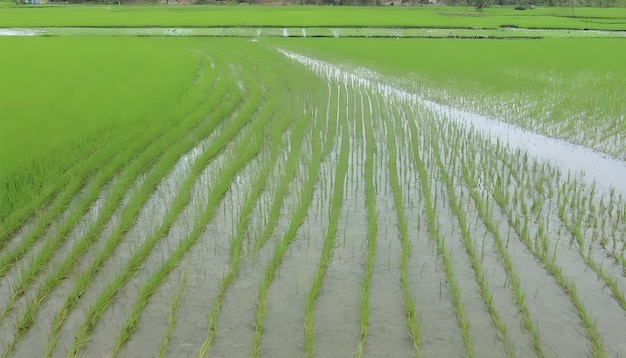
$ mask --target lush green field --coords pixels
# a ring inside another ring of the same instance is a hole
[[[83,26],[126,27],[165,26],[212,27],[229,26],[296,26],[343,27],[347,26],[376,27],[471,28],[490,28],[505,27],[577,29],[626,30],[626,8],[576,8],[573,15],[571,8],[538,8],[534,10],[518,11],[511,8],[490,7],[481,12],[477,12],[472,8],[454,7],[344,7],[276,6],[120,6],[105,6],[12,7],[0,8],[0,27]]]
[[[0,103],[0,159],[0,185],[3,189],[0,198],[0,220],[32,201],[34,196],[61,177],[68,178],[68,169],[85,160],[99,150],[122,151],[126,143],[109,143],[110,138],[142,132],[147,125],[163,125],[171,121],[174,110],[194,75],[197,58],[179,50],[179,45],[171,42],[157,45],[132,39],[68,39],[58,40],[38,38],[22,39],[0,37],[0,42],[4,50],[2,58],[0,91],[3,99]]]
[[[0,275],[0,357],[104,356],[293,357],[433,356],[492,357],[610,357],[626,355],[623,334],[626,330],[626,123],[626,38],[516,40],[287,38],[250,36],[245,38],[62,36],[0,38]],[[63,7],[55,8],[0,8],[0,22],[20,21],[23,26],[106,24],[113,26],[232,24],[287,26],[309,21],[317,26],[353,21],[370,26],[408,26],[401,17],[417,13],[429,22],[478,21],[486,26],[509,19],[505,9],[488,9],[479,17],[453,15],[465,9],[427,8],[377,9],[188,7]],[[587,9],[589,16],[619,23],[621,10]],[[519,21],[546,21],[548,9]],[[360,18],[340,19],[349,12],[360,13]],[[556,18],[573,24],[582,19]]]

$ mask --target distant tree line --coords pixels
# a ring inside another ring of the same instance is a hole
[[[505,6],[512,6],[520,10],[532,9],[535,6],[555,6],[568,7],[572,6],[605,7],[626,6],[626,0],[47,0],[48,3],[82,3],[105,4],[216,4],[264,4],[269,3],[273,4],[294,5],[360,5],[364,6],[405,5],[425,5],[429,4],[452,5],[462,5],[474,7],[478,10],[492,5]]]
[[[553,6],[568,7],[573,5],[579,7],[609,7],[624,6],[626,3],[622,0],[546,0],[472,0],[475,2],[483,1],[485,6],[495,5],[506,6],[514,6],[523,7],[526,9],[532,9],[533,6]],[[445,4],[450,5],[461,5],[465,4],[465,0],[445,0]]]

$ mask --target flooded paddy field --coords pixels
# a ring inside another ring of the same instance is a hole
[[[423,91],[403,78],[345,60],[335,60],[271,39],[201,39],[145,39],[192,55],[195,74],[188,77],[182,102],[188,111],[179,114],[167,130],[139,138],[119,168],[106,160],[75,189],[61,189],[20,221],[9,215],[3,223],[0,251],[0,353],[4,357],[40,356],[133,357],[290,357],[407,356],[460,357],[616,357],[626,355],[626,186],[626,168],[618,140],[603,153],[587,136],[577,141],[555,138],[506,118]]]

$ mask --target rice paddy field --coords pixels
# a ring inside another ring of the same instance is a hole
[[[463,8],[242,8],[239,18],[235,7],[4,7],[0,12],[0,357],[15,357],[619,357],[626,356],[626,124],[626,13],[621,9],[577,9],[578,17],[565,14],[572,9],[541,9],[524,16],[499,7],[475,16]],[[540,31],[532,36],[517,36],[516,31]]]

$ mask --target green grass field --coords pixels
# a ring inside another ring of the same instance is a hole
[[[492,28],[517,26],[527,28],[585,29],[622,30],[626,29],[626,8],[576,8],[573,17],[571,8],[540,8],[530,11],[516,11],[509,7],[486,8],[483,12],[476,12],[473,8],[457,7],[362,7],[258,6],[112,6],[8,7],[0,8],[0,27],[82,26],[93,27],[169,27],[173,26],[192,27],[260,26],[315,27],[407,27],[430,28]]]
[[[0,27],[108,26],[111,37],[78,28],[35,36],[0,37],[0,357],[105,356],[291,357],[446,356],[485,357],[610,357],[626,355],[622,332],[626,331],[626,169],[626,38],[465,39],[383,38],[342,38],[346,31],[383,31],[403,27],[497,27],[507,23],[525,27],[626,29],[623,9],[575,9],[577,17],[568,17],[567,9],[539,9],[522,13],[491,7],[479,15],[463,8],[200,7],[112,6],[18,8],[0,6]],[[212,26],[220,29],[220,36],[120,35],[120,27]],[[296,36],[305,28],[343,36],[319,38]],[[243,26],[236,39],[220,26]],[[253,29],[264,26],[279,34],[265,37]]]
[[[75,164],[83,161],[106,145],[113,144],[105,150],[121,151],[125,144],[107,143],[108,139],[130,131],[141,133],[147,125],[162,125],[171,119],[171,110],[180,100],[194,73],[197,60],[180,50],[178,44],[152,44],[132,39],[101,39],[90,41],[79,39],[52,39],[34,38],[30,39],[0,38],[4,52],[0,74],[3,78],[1,92],[4,99],[0,105],[1,118],[0,149],[3,193],[1,203],[0,218],[5,219],[7,215],[29,202],[45,185],[56,180]]]

